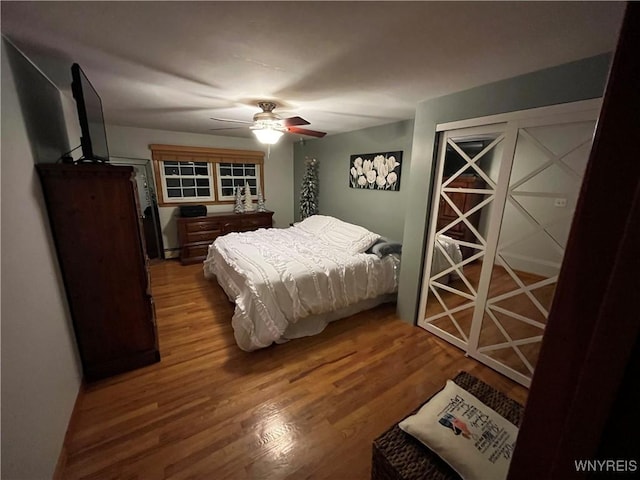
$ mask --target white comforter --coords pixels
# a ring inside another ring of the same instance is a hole
[[[460,264],[463,260],[462,254],[459,246],[454,242],[452,238],[442,234],[437,236],[437,242],[434,246],[434,251],[431,269],[431,275],[432,277],[452,267],[452,264]],[[442,282],[447,283],[449,280],[459,278],[459,276],[455,270],[453,270],[448,274],[443,276],[440,280]]]
[[[395,254],[380,258],[372,254],[352,254],[333,248],[311,233],[295,226],[285,229],[262,229],[250,232],[232,233],[218,238],[209,248],[208,256],[204,263],[204,270],[207,277],[215,276],[232,301],[236,304],[232,322],[237,343],[244,350],[249,351],[265,347],[282,340],[288,327],[308,317],[344,309],[354,304],[397,291],[397,280],[400,259]]]

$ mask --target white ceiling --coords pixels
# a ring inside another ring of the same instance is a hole
[[[246,135],[249,129],[209,130],[231,125],[209,120],[212,116],[249,121],[257,110],[257,100],[274,99],[282,116],[299,115],[310,121],[309,128],[335,134],[413,117],[417,102],[467,88],[614,50],[625,4],[618,2],[140,2],[1,2],[1,32],[22,50],[63,90],[69,90],[71,62],[79,63],[102,98],[106,123],[168,130],[225,135]]]

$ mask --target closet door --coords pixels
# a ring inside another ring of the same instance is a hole
[[[429,236],[432,240],[427,252],[426,273],[418,325],[463,349],[468,350],[474,313],[478,303],[483,266],[487,260],[487,247],[491,245],[490,219],[497,216],[501,207],[496,199],[500,176],[505,157],[510,158],[513,150],[513,140],[508,137],[505,123],[483,127],[444,132],[441,138],[439,158]]]
[[[570,229],[575,207],[591,147],[595,124],[593,113],[556,118],[516,122],[517,139],[509,177],[506,201],[502,210],[499,234],[488,282],[485,301],[477,304],[478,314],[471,335],[470,355],[523,384],[528,385],[534,372]]]
[[[599,108],[593,106],[569,112],[560,113],[518,112],[502,123],[441,131],[436,179],[430,224],[418,325],[461,348],[471,356],[524,385],[529,386],[535,368],[585,168],[587,163]]]

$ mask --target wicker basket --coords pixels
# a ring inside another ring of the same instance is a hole
[[[439,480],[460,479],[459,475],[437,455],[411,436],[403,431],[396,424],[373,441],[371,480]],[[524,407],[502,393],[466,372],[461,372],[452,381],[476,397],[486,405],[517,426],[521,423]],[[417,413],[418,409],[410,414]]]

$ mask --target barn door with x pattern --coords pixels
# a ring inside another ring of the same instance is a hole
[[[511,153],[505,129],[506,124],[445,132],[441,137],[436,188],[434,196],[432,216],[436,221],[431,224],[431,242],[427,258],[429,277],[423,285],[423,296],[419,324],[429,331],[464,349],[468,349],[474,312],[479,298],[479,289],[482,269],[485,261],[490,236],[488,220],[496,206],[496,193],[503,157]]]
[[[446,130],[441,132],[431,217],[418,323],[422,327],[461,348],[471,356],[528,387],[534,371],[555,289],[577,199],[590,150],[598,109],[592,108],[569,112],[518,118],[488,125]]]
[[[514,153],[496,249],[483,311],[478,311],[478,321],[473,332],[472,355],[523,384],[529,384],[535,368],[562,261],[575,207],[591,147],[595,123],[593,114],[568,116],[564,119],[547,119],[518,122],[516,147]]]

